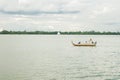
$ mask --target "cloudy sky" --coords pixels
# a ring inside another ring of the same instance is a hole
[[[6,29],[7,30],[48,30],[53,31],[51,30],[73,31],[77,31],[75,30],[82,31],[87,31],[91,30],[100,31],[120,31],[120,4],[119,6],[120,0],[0,0],[0,30]]]

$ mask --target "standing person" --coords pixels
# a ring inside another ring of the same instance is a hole
[[[90,37],[89,43],[92,43],[93,42],[91,38]]]

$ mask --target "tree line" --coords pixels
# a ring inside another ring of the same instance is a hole
[[[90,31],[71,31],[67,32],[69,31],[64,32],[60,31],[10,31],[4,30],[0,32],[0,34],[36,34],[49,35],[49,34],[52,35],[56,35],[58,32],[63,35],[120,35],[120,32],[104,32]]]

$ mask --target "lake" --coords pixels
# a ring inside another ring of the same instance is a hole
[[[0,35],[0,80],[119,80],[120,78],[120,35]],[[72,45],[71,41],[77,42],[79,41],[83,42],[90,39],[91,38],[96,41],[97,41],[97,46],[95,47],[76,47]]]

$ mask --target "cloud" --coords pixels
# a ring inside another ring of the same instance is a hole
[[[19,14],[17,15],[21,14],[19,15],[23,14],[28,15],[26,14],[30,15],[43,14],[75,14],[80,12],[79,8],[77,9],[76,10],[77,6],[76,8],[75,5],[78,1],[78,0],[73,1],[75,2],[71,1],[73,2],[66,0],[60,0],[62,1],[54,0],[17,0],[19,1],[15,0],[11,0],[5,1],[7,0],[2,0],[0,4],[0,12],[4,14],[11,14],[9,15],[14,14]]]
[[[116,28],[113,30],[117,30],[116,26],[119,27],[120,20],[119,15],[120,17],[120,4],[119,6],[120,0],[98,0],[71,0],[73,1],[67,0],[0,0],[0,26],[3,25],[5,25],[7,30],[7,28],[15,29],[22,24],[23,31],[25,29],[24,26],[29,26],[27,29],[44,29],[49,29],[54,27],[55,31],[56,30],[73,30],[71,29],[78,30],[89,30],[93,29],[98,30],[96,29],[101,30],[99,25],[102,25],[106,27],[104,28],[103,26],[103,30],[107,30],[107,25],[111,27],[108,27],[113,29],[110,30],[114,29],[112,27],[113,26]],[[12,25],[14,27],[9,27]],[[37,28],[35,27],[36,25],[37,27]],[[53,27],[49,27],[52,26],[54,26]],[[95,25],[97,26],[94,26]]]
[[[79,11],[25,11],[21,10],[17,11],[10,11],[0,10],[0,13],[12,15],[33,15],[46,14],[76,14],[81,12]]]
[[[31,0],[27,1],[29,0],[18,0],[18,3],[21,4],[30,4],[31,2]]]
[[[108,14],[113,11],[113,10],[114,9],[109,6],[99,6],[92,11],[92,15],[89,16],[92,18],[96,18],[100,16]]]

